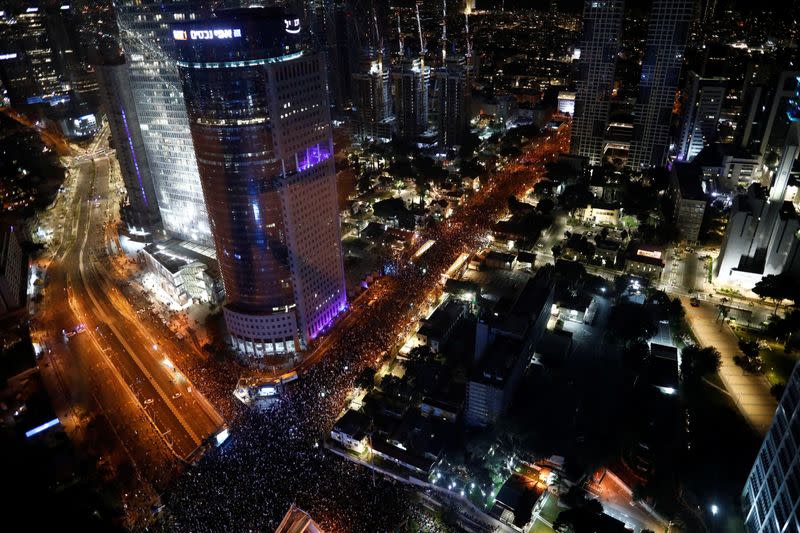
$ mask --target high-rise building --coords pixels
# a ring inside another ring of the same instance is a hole
[[[309,4],[311,29],[315,37],[315,46],[324,57],[327,65],[328,86],[330,95],[330,102],[335,113],[340,114],[349,107],[352,93],[351,80],[352,67],[354,60],[353,55],[358,48],[353,41],[353,21],[349,3],[345,0],[312,0]]]
[[[607,126],[610,100],[613,88],[617,56],[619,51],[624,4],[623,0],[607,0],[601,2],[586,0],[584,4],[583,19],[583,32],[579,44],[580,56],[578,60],[578,71],[572,129],[571,153],[588,158],[590,164],[597,165],[602,162],[603,136]]]
[[[0,76],[13,105],[20,105],[54,101],[54,99],[66,99],[66,92],[62,84],[63,78],[57,67],[58,65],[49,34],[47,17],[44,9],[36,6],[21,7],[17,13],[4,12],[0,19]]]
[[[733,203],[719,257],[716,263],[717,269],[716,274],[719,281],[738,285],[750,290],[764,275],[790,274],[795,277],[800,277],[800,241],[797,237],[800,226],[800,219],[791,202],[786,201],[787,186],[800,150],[800,97],[800,86],[795,79],[795,96],[780,113],[788,121],[790,128],[786,133],[779,163],[773,175],[772,184],[768,192],[758,184],[752,184],[746,195],[740,195]]]
[[[770,157],[771,161],[765,161],[772,167],[781,154],[791,123],[786,113],[790,100],[795,98],[800,71],[794,70],[783,70],[765,75],[766,80],[762,83],[754,83],[747,89],[749,98],[745,101],[750,104],[746,110],[739,140],[741,145],[762,156],[773,155],[778,157]]]
[[[193,20],[207,14],[208,3],[183,0],[165,3],[159,0],[121,0],[115,4],[121,43],[127,57],[130,80],[140,124],[142,136],[155,188],[163,226],[168,233],[184,239],[204,243],[211,243],[211,233],[196,164],[195,155],[175,59],[175,47],[170,25],[175,22]]]
[[[422,58],[411,58],[401,57],[391,72],[392,92],[396,122],[396,133],[398,138],[408,141],[416,141],[428,128],[428,91],[430,79],[430,67],[426,66]]]
[[[708,144],[716,140],[718,124],[727,86],[727,79],[719,77],[703,77],[694,72],[690,72],[688,77],[687,90],[687,97],[684,107],[683,117],[678,149],[678,159],[685,161],[692,161],[697,154]]]
[[[304,46],[302,21],[275,7],[217,11],[216,18],[172,26],[186,106],[204,195],[226,293],[224,316],[234,345],[242,352],[253,356],[284,355],[288,357],[307,346],[346,306],[330,115],[323,58]]]
[[[25,259],[25,255],[17,238],[17,233],[14,226],[1,225],[0,230],[0,315],[17,309],[24,305],[25,301],[27,263]]]
[[[390,140],[394,121],[390,91],[389,72],[388,63],[384,63],[384,54],[380,51],[371,48],[366,50],[359,69],[352,78],[354,106],[356,113],[356,137],[361,140]]]
[[[117,60],[96,67],[100,83],[102,104],[105,109],[123,181],[127,192],[126,199],[121,208],[121,217],[127,228],[128,233],[132,236],[146,240],[161,228],[160,216],[154,187],[130,82],[127,64],[121,56]]]
[[[642,66],[638,95],[635,108],[634,131],[628,163],[630,167],[636,170],[660,166],[666,163],[669,150],[670,128],[677,87],[679,79],[694,6],[693,0],[653,0],[649,19],[647,41]]]
[[[463,56],[448,56],[443,67],[437,69],[434,75],[435,83],[438,87],[438,118],[437,122],[440,148],[448,149],[462,144],[468,131],[469,125],[469,113],[470,91],[467,67]]]
[[[745,519],[745,528],[748,533],[794,532],[800,530],[800,365],[796,365],[777,408],[770,428],[763,442],[742,493],[742,506]]]

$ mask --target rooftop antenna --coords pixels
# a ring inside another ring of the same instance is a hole
[[[400,14],[398,10],[397,15],[397,26],[399,46],[399,50],[401,55],[405,55],[405,50],[404,46],[403,35],[401,29]]]
[[[471,47],[471,39],[469,27],[469,17],[471,10],[469,4],[468,5],[464,12],[465,18],[465,32],[467,52],[467,57],[471,57],[472,50]]]
[[[419,9],[419,0],[415,4],[416,15],[420,44],[420,55],[424,57],[426,51],[421,26],[421,21]]]
[[[444,62],[446,58],[447,29],[447,16],[446,9],[447,7],[446,0],[443,0],[442,7],[443,7],[442,12],[442,24],[443,28],[442,39],[442,61]]]

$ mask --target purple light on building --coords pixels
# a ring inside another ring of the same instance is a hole
[[[330,158],[331,154],[327,146],[319,144],[306,148],[304,159],[298,159],[297,167],[299,172],[305,171]]]
[[[313,340],[322,332],[328,329],[335,319],[347,309],[347,304],[346,295],[343,294],[338,300],[333,301],[328,309],[329,313],[329,318],[323,322],[316,328],[312,330],[310,337]]]
[[[134,148],[129,129],[125,112],[123,108],[120,108],[122,118],[125,131],[130,149],[134,166],[136,170],[137,177],[145,206],[149,207],[149,202],[145,192]]]

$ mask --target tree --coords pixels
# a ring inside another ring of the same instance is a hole
[[[707,375],[718,371],[721,365],[721,355],[719,351],[712,346],[702,347],[695,345],[688,345],[682,350],[681,359],[681,374],[684,380],[698,380]]]
[[[370,389],[374,386],[374,382],[376,373],[376,369],[369,367],[365,367],[359,374],[355,381],[356,386],[366,389]]]
[[[621,302],[612,308],[608,323],[608,330],[612,335],[628,344],[633,342],[646,341],[655,335],[657,331],[657,326],[650,313],[643,306],[629,302]]]
[[[623,354],[623,363],[631,370],[638,373],[642,368],[645,362],[650,355],[649,345],[645,342],[639,341],[635,341],[624,349]]]
[[[758,358],[760,351],[757,341],[740,339],[738,343],[739,348],[746,357],[751,358]]]
[[[770,387],[770,392],[777,401],[780,401],[782,397],[786,387],[786,383],[776,383]]]
[[[777,310],[781,302],[786,299],[791,300],[795,303],[800,299],[798,291],[793,279],[787,274],[780,274],[776,275],[769,275],[765,276],[754,285],[753,292],[759,296],[775,301],[775,314]]]
[[[391,374],[388,374],[382,378],[381,382],[380,387],[383,392],[389,396],[399,396],[402,385],[401,379]]]
[[[766,329],[767,333],[777,339],[783,339],[784,342],[787,342],[789,337],[794,333],[800,330],[800,309],[792,309],[782,318],[775,314],[771,315],[767,324]]]

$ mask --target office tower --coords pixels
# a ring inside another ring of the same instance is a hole
[[[80,32],[85,31],[88,21],[81,10],[66,3],[54,6],[47,12],[48,33],[51,39],[57,68],[63,77],[65,89],[69,90],[74,98],[89,104],[93,109],[98,100],[99,90],[97,79],[89,61]]]
[[[437,122],[440,148],[449,149],[462,144],[468,131],[469,125],[469,107],[470,91],[467,67],[463,56],[450,56],[446,58],[445,65],[437,70],[434,75],[437,87],[438,105],[438,118]]]
[[[393,102],[396,121],[396,134],[400,139],[414,143],[428,128],[428,90],[430,78],[430,68],[426,66],[422,58],[415,59],[402,57],[398,61],[391,73]]]
[[[100,84],[102,105],[105,109],[116,154],[127,195],[126,200],[121,207],[121,217],[130,236],[148,241],[161,227],[160,216],[154,187],[130,82],[128,67],[123,56],[96,67]]]
[[[678,159],[685,161],[691,161],[708,144],[716,140],[718,123],[726,90],[727,79],[718,77],[703,77],[694,72],[690,72],[688,77],[687,90],[687,98],[685,103],[678,149]]]
[[[796,238],[800,227],[800,218],[791,203],[785,201],[789,178],[800,150],[800,93],[800,87],[795,79],[796,91],[794,102],[790,101],[781,113],[790,124],[770,189],[766,191],[757,184],[752,184],[746,195],[740,195],[733,204],[719,256],[716,274],[718,281],[735,284],[750,289],[764,276],[789,273],[795,276],[800,276],[800,241]]]
[[[800,365],[796,365],[777,408],[775,415],[752,468],[742,493],[742,506],[745,519],[745,528],[748,533],[794,532],[800,530]]]
[[[256,357],[273,354],[290,355],[305,348],[346,306],[331,127],[322,56],[304,47],[301,19],[283,15],[282,9],[252,8],[218,11],[216,19],[173,25],[181,79],[201,180],[226,293],[224,316],[233,342],[240,351]]]
[[[312,30],[316,47],[324,57],[327,67],[328,85],[330,96],[330,102],[335,113],[339,115],[349,108],[352,91],[351,82],[352,62],[351,54],[358,50],[352,38],[353,26],[352,13],[346,0],[316,0],[310,3]]]
[[[170,28],[170,23],[202,17],[207,4],[185,0],[166,3],[156,0],[121,0],[115,4],[121,43],[126,55],[132,90],[141,128],[142,137],[155,188],[163,226],[168,233],[184,239],[205,243],[211,243],[211,233],[202,193],[175,57],[175,47]]]
[[[588,158],[590,165],[599,165],[602,159],[603,136],[607,126],[610,99],[612,94],[617,56],[619,51],[624,2],[620,0],[611,0],[600,2],[585,0],[583,15],[583,33],[579,43],[580,55],[578,62],[574,115],[572,125],[571,153]]]
[[[352,77],[354,105],[356,113],[356,137],[360,140],[390,140],[394,121],[390,88],[388,63],[384,63],[384,54],[378,50],[371,48],[366,50],[359,69]]]
[[[0,225],[0,315],[16,310],[25,304],[27,262],[23,251],[20,245],[14,226]]]
[[[670,126],[675,99],[677,85],[679,80],[694,4],[693,0],[653,0],[648,27],[648,33],[640,80],[638,96],[635,109],[634,131],[628,165],[636,170],[660,166],[666,163],[669,147]]]
[[[763,68],[767,71],[760,76],[752,76],[753,81],[747,86],[745,102],[749,104],[745,111],[742,124],[737,128],[741,133],[738,138],[739,145],[763,156],[771,155],[766,162],[771,168],[778,160],[791,123],[786,113],[790,99],[794,98],[800,71],[786,70],[771,72],[769,68]]]
[[[34,6],[22,7],[17,13],[5,12],[0,18],[0,76],[13,105],[20,105],[47,102],[53,103],[66,99],[62,84],[62,75],[58,72],[56,59],[47,29],[47,19],[44,9]]]

